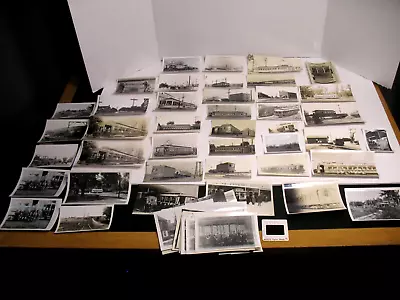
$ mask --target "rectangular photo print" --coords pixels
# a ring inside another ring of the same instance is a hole
[[[209,140],[209,156],[234,155],[250,155],[255,154],[255,147],[254,138],[215,138]]]
[[[115,92],[115,94],[135,94],[152,93],[155,91],[156,79],[154,78],[124,78],[122,79],[118,79],[117,82],[117,86]]]
[[[256,121],[254,120],[212,120],[211,123],[212,128],[211,132],[211,136],[224,137],[235,137],[248,138],[255,137]]]
[[[264,102],[268,103],[268,102],[272,103],[281,102],[298,102],[297,87],[288,87],[282,86],[284,87],[272,86],[267,87],[265,86],[257,86],[256,89],[257,98],[257,102]]]
[[[274,122],[270,124],[268,124],[268,133],[274,133],[272,134],[279,133],[290,133],[299,132],[303,127],[304,126],[302,122],[286,122],[284,123]]]
[[[317,183],[308,183],[286,184],[282,184],[285,206],[286,210],[288,214],[297,214],[304,213],[323,212],[337,210],[344,210],[346,209],[341,198],[339,187],[337,183],[327,183],[323,182]]]
[[[159,160],[147,161],[145,167],[145,171],[144,182],[193,182],[202,181],[203,177],[203,166],[201,161],[183,159],[177,160]]]
[[[251,106],[249,105],[232,105],[226,104],[220,105],[216,104],[218,105],[207,105],[207,117],[210,119],[251,119]]]
[[[302,148],[300,142],[300,137],[298,133],[287,133],[283,134],[268,134],[262,136],[264,151],[264,153],[274,153],[295,152],[302,152]]]
[[[292,154],[274,154],[259,156],[257,158],[257,165],[258,175],[265,176],[291,176],[310,177],[310,164],[309,157],[307,153],[294,153]]]
[[[92,103],[58,103],[55,111],[51,119],[72,119],[89,118],[94,112],[95,107],[95,103],[90,102]]]
[[[377,221],[400,220],[400,187],[371,187],[369,188],[344,188],[347,207],[352,221]]]
[[[349,84],[326,84],[324,85],[314,85],[300,86],[301,101],[304,102],[355,102],[351,88]]]
[[[194,134],[178,135],[171,134],[169,135],[160,135],[152,137],[152,159],[178,158],[184,158],[197,157],[198,149],[198,135]]]
[[[162,254],[167,254],[175,251],[172,250],[175,233],[177,225],[181,215],[181,210],[178,208],[172,208],[170,209],[165,209],[161,211],[154,213],[154,216],[159,243]]]
[[[243,74],[206,74],[205,77],[205,88],[230,88],[235,89],[242,88],[244,87],[245,77]]]
[[[393,152],[392,148],[389,141],[386,130],[382,129],[363,129],[365,136],[367,144],[368,150],[371,151],[379,153],[389,153]]]
[[[4,219],[0,226],[0,230],[28,230],[47,231],[51,230],[57,219],[62,200],[60,199],[25,198],[11,198],[10,204],[8,210]]]
[[[41,167],[68,168],[72,166],[78,151],[79,145],[77,144],[65,144],[57,145],[41,144],[36,146],[33,158],[28,167]]]
[[[294,75],[290,73],[267,74],[262,74],[252,73],[247,75],[247,87],[266,86],[291,86],[295,87],[296,83]]]
[[[80,206],[62,206],[60,210],[60,215],[57,228],[55,233],[64,233],[81,232],[90,231],[107,230],[110,228],[113,216],[114,206],[112,205],[92,205]]]
[[[242,158],[234,157],[224,158],[214,157],[210,157],[206,159],[205,166],[205,179],[251,179],[252,159],[249,157]]]
[[[172,111],[176,112],[181,111],[193,111],[197,110],[199,104],[198,93],[175,93],[177,92],[169,93],[165,92],[161,92],[157,94],[157,104],[156,111]]]
[[[322,84],[337,83],[339,82],[339,78],[337,73],[332,63],[332,62],[327,61],[329,62],[318,63],[306,62],[306,66],[309,77],[312,84]]]
[[[266,55],[249,54],[247,58],[248,62],[248,73],[277,73],[294,72],[298,72],[302,70],[302,61],[298,58],[289,58],[268,56]]]
[[[312,150],[362,150],[360,144],[360,134],[359,130],[355,128],[343,127],[305,127],[304,132],[305,142],[307,151]]]
[[[71,120],[63,119],[48,119],[43,134],[38,143],[66,142],[73,141],[78,141],[82,139],[85,135],[87,131],[88,125],[88,120],[82,119]]]
[[[136,96],[128,95],[110,95],[112,96],[100,97],[98,107],[95,114],[102,116],[118,116],[139,115],[144,115],[147,111],[150,100],[154,102],[153,95],[134,95]]]
[[[201,126],[201,117],[187,114],[180,114],[178,120],[175,115],[169,114],[163,114],[165,115],[156,116],[156,128],[155,133],[161,133],[159,134],[166,133],[195,133],[200,132]]]
[[[159,92],[193,92],[198,90],[200,82],[201,76],[200,74],[190,74],[192,75],[184,74],[162,74],[159,76],[158,89]]]
[[[207,88],[203,88],[203,98],[202,103],[249,103],[254,101],[253,96],[252,90],[244,88],[242,89],[229,89]]]
[[[286,121],[302,121],[301,108],[299,104],[283,103],[279,104],[257,104],[257,118],[261,120]]]
[[[246,62],[246,56],[234,56],[212,55],[207,55],[205,58],[205,66],[204,71],[209,72],[242,72],[245,70]]]
[[[163,72],[166,73],[190,72],[197,72],[201,71],[201,62],[202,58],[200,57],[164,57],[163,60]]]

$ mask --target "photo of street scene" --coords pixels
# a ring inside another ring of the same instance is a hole
[[[161,116],[156,116],[156,129],[155,133],[182,133],[199,132],[201,127],[201,117],[184,114],[179,115],[179,120],[173,115],[166,114]]]
[[[307,153],[292,153],[290,154],[274,154],[258,156],[257,159],[257,165],[258,175],[265,176],[293,176],[310,177],[310,164],[309,157]]]
[[[137,115],[141,115],[146,113],[150,101],[154,101],[154,95],[111,95],[104,97],[100,96],[98,107],[96,111],[95,115],[116,116]]]
[[[359,130],[355,128],[341,127],[306,127],[304,130],[304,134],[306,146],[306,151],[315,150],[362,150],[360,144],[359,136],[361,136]]]
[[[294,72],[298,72],[302,70],[302,61],[298,58],[291,58],[277,57],[262,55],[249,54],[247,58],[248,64],[248,73],[277,73]]]
[[[138,139],[142,139],[146,137],[148,132],[147,119],[143,117],[127,116],[94,116],[90,118],[88,131],[87,136],[88,138],[105,139],[119,139],[123,138]]]
[[[335,125],[355,123],[364,123],[361,117],[355,102],[345,102],[341,103],[306,103],[302,104],[304,116],[307,126],[314,126]]]
[[[163,60],[163,72],[166,73],[187,72],[196,72],[200,71],[201,67],[201,57],[164,57]]]
[[[297,89],[297,87],[288,87],[282,86],[284,87],[274,86],[257,86],[256,89],[257,98],[257,102],[273,103],[282,102],[298,102]]]
[[[198,107],[198,97],[197,93],[173,92],[169,93],[165,92],[158,93],[158,97],[156,111],[195,111]]]
[[[254,101],[253,96],[252,90],[244,88],[242,89],[233,89],[227,88],[229,89],[209,88],[203,88],[203,98],[202,103],[242,103],[240,102],[247,103]]]
[[[143,182],[191,182],[202,181],[203,173],[203,167],[201,161],[191,160],[162,160],[147,161],[145,167],[145,176]]]
[[[216,157],[210,157],[206,159],[205,175],[205,179],[251,179],[252,159],[249,157],[245,157],[241,158],[235,157],[224,158]]]
[[[77,154],[79,145],[77,144],[70,144],[54,145],[42,144],[36,146],[33,158],[28,167],[57,167],[64,168],[71,167]]]
[[[302,102],[351,102],[355,101],[351,88],[349,84],[326,84],[324,85],[316,85],[300,86],[300,91]]]
[[[284,103],[280,104],[257,104],[257,118],[263,120],[286,121],[302,121],[301,110],[300,105],[296,104],[289,104]]]
[[[117,85],[115,93],[118,94],[132,94],[149,93],[153,93],[155,89],[155,78],[127,78],[125,79],[118,79],[117,81]]]
[[[245,69],[246,63],[246,58],[243,56],[231,56],[211,55],[207,55],[205,58],[205,66],[204,71],[209,72],[241,72]]]
[[[376,129],[368,130],[364,129],[365,139],[366,137],[367,145],[369,150],[372,151],[379,153],[380,152],[385,153],[389,153],[393,152],[393,151],[389,142],[389,138],[388,138],[386,130],[382,129]]]
[[[255,149],[254,138],[216,138],[209,140],[209,155],[248,155],[255,154]]]
[[[272,153],[295,152],[301,152],[302,150],[300,145],[299,134],[297,133],[286,133],[284,134],[275,134],[269,135],[271,134],[263,135],[262,137],[264,148],[264,153]]]
[[[158,91],[173,92],[190,92],[197,91],[199,87],[200,79],[201,78],[199,74],[193,74],[189,75],[183,74],[160,74],[158,82]]]
[[[205,88],[230,88],[235,89],[242,88],[244,85],[245,80],[245,76],[241,74],[227,74],[229,75],[223,74],[225,75],[219,74],[208,74],[206,75],[205,76]]]
[[[69,175],[69,187],[67,196],[64,204],[128,204],[131,186],[130,183],[130,172],[124,171],[117,172],[116,170],[108,171],[90,172],[80,171],[72,171]]]
[[[295,87],[296,85],[295,78],[293,74],[289,73],[264,74],[262,74],[252,73],[247,75],[247,87],[266,86],[291,86]]]
[[[87,118],[91,116],[95,107],[95,103],[58,103],[55,111],[51,119],[74,119]]]
[[[332,63],[331,62],[315,63],[310,62],[306,62],[306,66],[309,77],[312,84],[324,84],[335,83],[339,82],[339,79],[337,74]]]
[[[226,119],[228,120],[212,120],[211,123],[212,129],[211,136],[228,137],[241,137],[246,138],[251,137],[255,137],[256,120],[232,120]]]
[[[39,141],[39,143],[46,143],[66,141],[78,141],[82,139],[86,133],[88,126],[88,120],[82,119],[71,120],[57,119],[48,119],[42,136]]]

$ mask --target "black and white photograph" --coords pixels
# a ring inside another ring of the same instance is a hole
[[[201,76],[200,74],[160,74],[158,82],[158,92],[193,92],[198,90],[200,82]]]
[[[211,123],[212,128],[211,132],[211,136],[226,137],[235,137],[248,138],[255,137],[256,121],[254,120],[236,120],[228,119],[226,120],[212,120]]]
[[[197,110],[199,101],[197,93],[175,93],[159,92],[157,98],[157,104],[156,111],[175,111],[173,112],[182,111],[193,111]]]
[[[30,230],[47,231],[51,230],[57,219],[62,200],[60,199],[23,198],[11,198],[10,204],[7,212],[0,226],[0,230]]]
[[[375,164],[374,153],[365,151],[313,151],[312,149],[311,154],[312,172],[313,176],[330,177],[341,177],[378,178],[379,176],[377,168]]]
[[[268,133],[290,133],[299,132],[303,127],[303,123],[301,122],[287,122],[283,123],[275,122],[268,125]]]
[[[304,134],[306,147],[306,151],[313,150],[362,150],[360,143],[360,136],[359,129],[339,126],[341,127],[306,127],[304,130]]]
[[[188,114],[180,114],[177,120],[176,115],[170,114],[163,114],[165,115],[156,116],[156,127],[155,134],[172,133],[195,133],[200,132],[201,126],[201,117],[197,116],[193,116]]]
[[[327,84],[323,85],[318,84],[314,85],[300,86],[301,101],[304,102],[355,102],[351,88],[349,84]]]
[[[250,179],[253,161],[249,156],[241,158],[233,156],[234,157],[207,157],[205,164],[205,179]]]
[[[248,73],[279,73],[294,72],[298,72],[302,70],[302,61],[298,58],[291,58],[277,57],[262,55],[249,54],[247,58],[248,62]]]
[[[154,100],[153,95],[112,95],[110,96],[100,97],[98,107],[96,111],[95,115],[106,116],[117,116],[138,115],[142,115],[146,113],[148,108],[149,102]]]
[[[346,209],[341,198],[339,187],[337,183],[327,183],[321,182],[317,183],[308,183],[282,184],[285,206],[286,210],[288,214],[297,214],[304,213],[323,212],[337,210],[342,210]]]
[[[74,206],[62,206],[60,210],[60,215],[57,228],[55,233],[64,233],[81,232],[90,231],[107,230],[110,228],[113,216],[114,206],[112,205],[91,205],[81,206],[78,205]]]
[[[261,120],[284,121],[302,121],[301,108],[299,104],[284,103],[278,104],[260,104],[260,102],[257,106],[257,118]]]
[[[64,190],[67,184],[67,175],[65,171],[59,170],[48,169],[28,168],[23,168],[18,182],[14,190],[10,195],[10,197],[16,197],[20,198],[29,197],[37,198],[58,197]]]
[[[290,87],[268,86],[270,87],[264,86],[257,86],[256,89],[257,98],[257,102],[273,103],[282,102],[298,102],[297,87]]]
[[[135,94],[152,93],[155,91],[156,79],[154,78],[124,78],[122,79],[118,79],[117,82],[117,86],[115,92],[115,94]]]
[[[254,102],[252,90],[244,88],[245,89],[232,89],[204,88],[203,91],[203,98],[202,103],[247,103]]]
[[[55,111],[52,117],[52,119],[74,119],[87,118],[91,116],[92,115],[95,108],[95,103],[90,102],[92,103],[58,103]]]
[[[183,159],[175,160],[157,160],[147,161],[145,165],[145,171],[144,182],[193,182],[202,181],[203,177],[203,168],[202,161]]]
[[[371,151],[379,153],[379,152],[384,153],[389,153],[393,152],[387,134],[386,130],[382,129],[363,129],[365,136],[367,144],[368,150]]]
[[[96,171],[93,170],[89,171],[73,169],[69,174],[69,187],[67,196],[64,204],[72,204],[76,205],[91,204],[127,204],[129,200],[131,186],[130,181],[131,173],[128,171],[111,169],[103,171],[102,170]]]
[[[206,74],[205,77],[205,88],[230,88],[235,89],[242,88],[244,87],[245,77],[243,74]]]
[[[145,160],[144,155],[144,144],[140,141],[132,141],[116,140],[112,141],[92,140],[88,140],[83,142],[82,150],[77,163],[78,166],[102,167],[109,166],[138,167],[143,164]]]
[[[307,153],[291,153],[289,154],[274,154],[258,156],[257,159],[257,165],[258,175],[263,176],[291,176],[310,177],[310,162],[309,157]]]
[[[209,140],[209,156],[235,155],[250,155],[255,154],[255,145],[254,138],[213,138]]]
[[[400,220],[400,187],[372,187],[368,188],[344,188],[347,206],[350,216],[353,221],[377,221]]]
[[[246,62],[246,56],[234,56],[212,55],[207,55],[205,58],[205,66],[204,71],[209,72],[242,72],[245,70]]]
[[[207,105],[207,118],[210,119],[251,119],[251,106],[249,105],[234,105],[224,104],[220,105],[216,104],[211,104],[213,105]]]
[[[66,142],[73,141],[78,141],[82,139],[86,133],[88,126],[88,120],[82,119],[69,120],[65,119],[48,119],[43,134],[38,143]]]
[[[88,131],[87,132],[87,138],[104,139],[143,139],[147,136],[148,130],[148,123],[147,118],[139,116],[94,116],[90,118]]]
[[[361,117],[355,102],[345,102],[343,103],[306,103],[302,104],[303,111],[306,124],[306,126],[316,126],[335,125],[346,124],[361,123],[365,123]]]
[[[163,72],[166,73],[192,72],[197,72],[201,71],[201,62],[202,58],[200,57],[164,57],[163,60]]]
[[[73,164],[79,148],[79,144],[65,144],[59,145],[41,144],[36,146],[34,154],[32,160],[29,165],[29,167],[41,167],[68,168],[72,166]]]
[[[247,206],[247,211],[254,213],[260,216],[274,216],[273,193],[272,185],[261,185],[233,184],[235,185],[220,183],[214,183],[210,184],[207,184],[207,194],[212,195],[215,202],[225,201],[225,193],[229,191],[233,191],[238,202],[246,202]]]
[[[179,208],[171,208],[169,209],[164,209],[155,213],[154,212],[154,216],[159,243],[161,252],[165,254],[172,252],[174,238],[176,229],[178,224],[178,220],[180,219],[181,211]]]
[[[302,152],[302,148],[300,144],[300,138],[298,133],[287,133],[283,134],[267,134],[262,136],[264,151],[264,153],[275,153],[296,152]]]
[[[141,184],[134,187],[136,194],[134,198],[133,214],[152,213],[164,209],[181,206],[189,203],[193,203],[197,202],[198,196],[199,186],[191,184]]]
[[[306,66],[309,77],[312,84],[322,84],[337,83],[339,82],[339,78],[337,73],[332,63],[333,62],[326,62],[318,63],[306,62]]]
[[[166,133],[165,135],[152,136],[152,159],[178,158],[184,158],[197,157],[198,149],[198,135],[194,134],[179,135],[173,134],[167,135]]]
[[[266,86],[291,86],[295,87],[296,83],[294,75],[290,73],[268,74],[261,74],[253,73],[247,75],[247,87]]]

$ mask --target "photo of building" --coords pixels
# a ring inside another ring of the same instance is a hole
[[[245,57],[243,56],[227,56],[211,55],[207,55],[205,58],[205,66],[204,71],[211,72],[241,72],[245,69],[246,61]]]
[[[188,182],[201,181],[203,176],[203,170],[201,161],[189,160],[191,161],[183,160],[169,160],[167,161],[147,161],[145,167],[145,173],[144,182],[158,181],[173,182]]]
[[[181,213],[179,209],[169,208],[171,209],[163,209],[162,211],[158,211],[154,213],[154,217],[160,246],[160,250],[163,252],[170,253],[166,251],[171,251],[173,247],[173,242],[177,225],[178,225],[178,220],[180,219]]]
[[[262,136],[264,147],[265,153],[273,153],[294,152],[302,152],[300,145],[299,136],[297,133],[286,133],[284,134],[264,135]]]
[[[247,105],[207,105],[207,117],[210,118],[218,118],[231,119],[229,118],[238,119],[250,119],[251,117],[251,106]]]
[[[302,120],[301,113],[300,105],[296,104],[258,104],[257,108],[258,112],[258,119],[272,120],[300,121]]]
[[[335,128],[319,127],[308,127],[304,129],[304,133],[306,146],[306,151],[313,150],[362,150],[360,145],[359,138],[360,135],[358,130],[354,128],[340,127]]]
[[[338,76],[331,62],[316,63],[306,62],[306,67],[312,84],[316,83],[321,84],[326,84],[339,82]]]
[[[212,158],[211,157],[206,159],[206,166],[205,179],[219,178],[242,179],[250,179],[251,177],[252,161],[250,157],[242,158],[232,157],[228,159],[216,157]]]
[[[123,138],[142,139],[147,136],[148,131],[147,124],[147,119],[143,117],[125,116],[94,116],[90,119],[87,137],[91,138],[102,139],[119,139]]]
[[[364,123],[359,113],[355,102],[344,102],[342,103],[306,103],[302,105],[304,114],[305,121],[307,126],[313,126],[336,125],[343,124],[360,123]]]
[[[279,102],[298,102],[297,92],[297,88],[295,87],[278,87],[272,86],[266,87],[260,86],[262,87],[256,87],[257,98],[257,102],[272,102],[270,103]]]
[[[294,72],[298,72],[302,70],[302,61],[298,58],[294,58],[274,57],[270,56],[249,54],[247,58],[248,62],[248,73],[277,73]]]
[[[158,90],[168,92],[188,92],[197,91],[199,85],[200,79],[200,75],[196,75],[192,74],[191,75],[179,74],[161,74],[159,77],[159,81]]]
[[[211,136],[240,137],[244,137],[242,138],[251,137],[255,137],[255,120],[212,120],[211,124],[212,126]]]
[[[386,130],[382,129],[377,129],[373,130],[364,130],[368,148],[370,151],[379,152],[393,152],[393,151],[390,145]]]
[[[155,89],[155,78],[127,78],[125,79],[118,79],[117,82],[117,87],[115,93],[118,94],[125,94],[146,93],[153,93]]]
[[[253,139],[227,138],[222,138],[220,139],[210,139],[209,144],[209,155],[246,155],[255,154],[255,147]]]
[[[253,102],[253,97],[251,89],[231,89],[205,88],[203,91],[203,103],[217,103],[242,102],[246,103],[249,102]]]
[[[234,89],[243,88],[245,80],[245,76],[241,74],[231,74],[227,75],[213,74],[207,74],[205,77],[205,87],[208,88],[230,88]]]
[[[167,73],[169,72],[173,73],[178,72],[197,72],[200,70],[201,58],[199,57],[164,57],[163,60],[163,72]]]
[[[81,140],[86,133],[88,126],[88,121],[83,119],[72,120],[60,119],[51,119],[47,120],[43,135],[39,141],[39,143],[44,143],[64,141],[77,141]]]
[[[165,115],[163,116],[156,116],[156,123],[157,125],[155,133],[182,133],[199,132],[201,128],[201,124],[200,117],[192,117],[189,115],[185,115],[179,116],[179,120],[173,120],[174,118]]]
[[[162,110],[193,111],[197,109],[197,105],[196,94],[192,93],[158,93],[158,97],[157,110]]]
[[[251,73],[247,75],[247,87],[266,86],[296,86],[295,78],[293,74],[289,73],[264,74],[255,73]]]
[[[130,96],[118,95],[111,95],[113,96],[100,97],[99,104],[95,115],[113,116],[114,115],[138,115],[145,114],[148,108],[150,100],[150,96],[145,96],[135,95],[135,97]]]
[[[316,85],[300,86],[300,91],[302,102],[351,102],[355,101],[351,88],[349,84],[325,84],[323,85]]]
[[[74,119],[87,118],[91,116],[95,107],[95,103],[58,103],[55,111],[52,117],[52,119]]]
[[[78,151],[78,144],[61,144],[53,145],[45,144],[41,144],[36,146],[34,155],[29,167],[54,167],[64,168],[71,167],[74,161],[76,155]]]

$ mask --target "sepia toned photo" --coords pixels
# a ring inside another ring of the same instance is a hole
[[[0,230],[30,230],[47,231],[51,230],[57,219],[62,200],[61,199],[23,198],[11,198],[10,204],[7,212],[0,226]]]
[[[298,72],[302,70],[302,61],[298,58],[292,58],[276,57],[264,55],[249,54],[247,58],[248,62],[248,73],[279,73],[294,72]]]
[[[97,172],[81,170],[73,170],[69,173],[69,187],[67,196],[64,204],[113,204],[128,204],[131,186],[130,183],[130,171],[120,171],[112,169],[107,171],[101,171]]]
[[[324,84],[335,83],[339,82],[339,79],[335,69],[332,63],[332,62],[315,63],[307,62],[306,61],[306,66],[309,77],[312,84]]]
[[[207,117],[210,119],[251,119],[251,106],[249,105],[233,105],[226,104],[222,105],[207,105]]]
[[[163,72],[166,73],[191,72],[197,72],[201,70],[201,57],[164,57],[163,60]]]
[[[152,159],[177,158],[188,158],[197,156],[198,148],[198,135],[194,134],[178,135],[160,135],[152,137]]]
[[[251,177],[252,161],[250,157],[245,157],[241,158],[235,157],[224,158],[214,157],[207,157],[205,164],[205,179],[250,179]]]
[[[112,141],[92,140],[88,140],[83,142],[82,150],[77,163],[77,166],[101,167],[108,166],[135,167],[138,167],[143,164],[145,160],[144,155],[144,144],[140,141],[128,141],[118,140]]]
[[[52,119],[74,119],[87,118],[91,116],[95,107],[95,103],[90,102],[92,103],[58,103],[55,111],[52,117]]]
[[[47,120],[45,128],[42,136],[39,141],[39,143],[65,142],[72,141],[78,141],[82,139],[86,133],[88,126],[88,120],[82,119],[73,120],[61,119],[51,119]]]
[[[114,206],[112,205],[92,205],[80,206],[62,206],[60,210],[60,215],[58,225],[55,233],[81,232],[90,231],[107,230],[110,228],[113,216]]]
[[[179,115],[179,120],[174,115],[170,115],[164,114],[166,115],[158,116],[156,118],[156,129],[155,133],[183,133],[200,132],[201,126],[201,119],[199,116],[195,116],[184,114]]]
[[[26,197],[43,198],[52,197],[56,198],[62,193],[67,184],[67,175],[65,171],[59,170],[48,169],[28,168],[23,168],[18,182],[14,190],[10,195],[10,197],[17,197],[21,198]]]
[[[389,153],[393,152],[393,151],[390,145],[386,130],[382,129],[375,129],[369,130],[363,129],[365,136],[367,142],[368,150],[379,153],[379,152],[384,153]]]
[[[211,55],[207,55],[205,58],[205,66],[204,71],[209,72],[242,72],[245,70],[246,62],[246,56],[233,56]]]
[[[312,172],[313,176],[336,177],[354,177],[377,178],[379,177],[377,169],[375,164],[374,153],[370,152],[358,151],[311,151]]]
[[[253,138],[215,138],[209,140],[209,154],[210,156],[214,155],[218,156],[219,155],[248,155],[255,154],[255,146]]]
[[[228,89],[208,88],[203,89],[203,103],[234,103],[241,102],[245,103],[254,102],[253,97],[251,89]]]
[[[299,104],[291,104],[284,103],[280,104],[257,104],[257,118],[261,120],[286,121],[302,121],[301,109]]]
[[[28,167],[52,167],[67,168],[71,167],[74,162],[76,156],[78,151],[79,145],[77,144],[72,144],[52,145],[42,144],[36,146],[33,158]]]
[[[360,145],[360,141],[359,139],[360,135],[359,130],[355,128],[341,127],[308,127],[304,129],[304,133],[306,148],[307,151],[312,150],[362,150]]]
[[[203,169],[202,162],[194,160],[180,159],[182,160],[161,160],[147,161],[145,165],[145,171],[144,182],[193,182],[202,181],[203,177]]]
[[[265,176],[293,176],[310,177],[310,164],[309,157],[307,153],[294,153],[292,154],[274,154],[259,156],[257,158],[257,165],[258,175]]]
[[[117,85],[115,93],[118,94],[133,94],[152,93],[155,91],[156,79],[154,78],[125,78],[123,79],[118,79],[117,81]]]
[[[353,221],[377,221],[396,220],[400,220],[400,187],[371,187],[369,188],[344,188],[347,206],[350,216]]]
[[[245,80],[245,76],[242,74],[208,74],[206,75],[205,76],[205,88],[230,88],[234,89],[243,88]]]
[[[158,97],[156,110],[163,111],[195,111],[198,107],[198,97],[197,93],[168,93],[162,92],[158,93]]]
[[[181,214],[181,210],[178,208],[172,208],[170,209],[164,209],[155,213],[154,212],[154,216],[160,248],[163,254],[166,254],[172,252],[173,244],[175,233],[178,223],[178,219],[180,219]]]
[[[256,87],[257,101],[258,102],[272,103],[281,102],[298,102],[297,89],[297,87],[278,87],[272,86],[268,87],[258,86]]]
[[[254,120],[212,120],[211,123],[212,129],[211,136],[228,137],[243,137],[241,138],[255,137],[255,133],[256,121]]]
[[[318,183],[308,183],[286,184],[282,185],[286,210],[288,214],[310,213],[315,212],[322,212],[346,209],[341,198],[339,187],[337,183],[325,183],[322,182]]]
[[[147,136],[148,130],[147,119],[143,117],[127,116],[94,116],[90,118],[88,131],[87,134],[87,138],[106,139],[142,139]]]
[[[351,88],[349,84],[326,84],[324,85],[314,85],[300,86],[301,101],[304,102],[355,102]]]
[[[270,74],[261,74],[253,73],[247,75],[247,87],[266,86],[291,86],[295,87],[296,85],[295,79],[294,75],[290,73]]]
[[[197,91],[199,87],[201,75],[199,74],[193,74],[189,75],[183,74],[162,74],[159,76],[158,91],[163,92],[161,91],[170,92],[190,92]]]
[[[360,123],[364,123],[364,122],[360,115],[357,107],[355,102],[350,102],[346,103],[306,103],[302,105],[305,121],[307,126],[313,126],[336,125],[345,124]]]
[[[285,133],[300,132],[298,131],[302,129],[303,124],[299,122],[288,122],[284,123],[274,123],[269,125],[268,128],[268,132],[271,133]]]
[[[114,95],[106,97],[100,97],[98,106],[97,110],[95,114],[103,116],[117,116],[138,115],[142,115],[146,113],[150,100],[154,96],[150,95],[134,95],[136,96],[128,95]]]
[[[296,152],[302,152],[299,135],[298,133],[286,133],[284,134],[275,134],[271,135],[267,134],[262,136],[263,143],[264,149],[264,153],[273,153]]]

